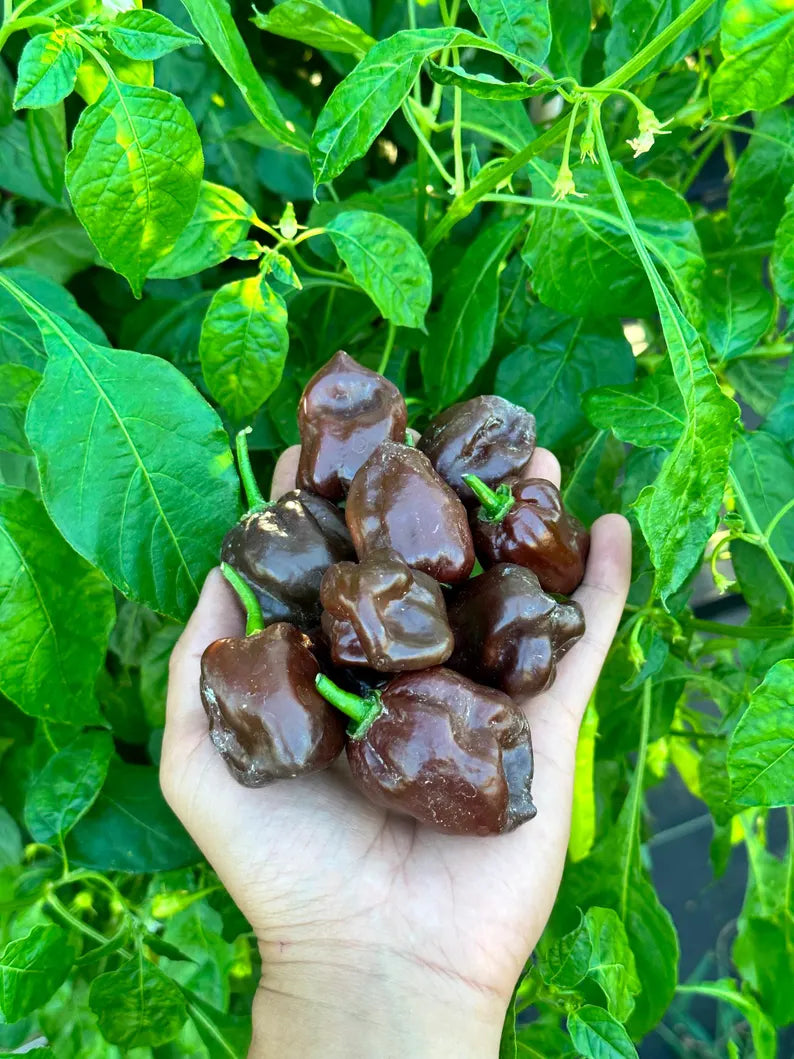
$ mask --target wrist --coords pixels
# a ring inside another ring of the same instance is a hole
[[[405,1055],[415,1059],[497,1059],[503,1020],[509,998],[488,986],[466,979],[442,965],[429,964],[409,954],[386,948],[371,949],[349,941],[332,941],[321,947],[314,941],[309,945],[291,942],[261,944],[263,975],[253,1004],[253,1039],[248,1059],[271,1059],[287,1057],[334,1059],[404,1059]]]

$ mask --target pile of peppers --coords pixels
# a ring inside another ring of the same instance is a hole
[[[245,430],[237,435],[238,464],[250,509],[222,541],[221,567],[246,612],[246,636],[217,640],[204,651],[199,687],[212,740],[236,780],[249,788],[331,767],[344,752],[352,780],[369,801],[452,835],[489,835],[510,831],[537,814],[532,799],[533,755],[529,724],[518,702],[551,686],[558,661],[585,632],[582,608],[567,596],[581,583],[589,545],[588,531],[565,510],[558,490],[548,481],[523,476],[535,447],[535,417],[501,397],[485,395],[454,405],[432,419],[416,443],[408,432],[406,403],[396,386],[340,351],[309,380],[297,410],[301,442],[296,488],[274,501],[264,500],[251,469]]]

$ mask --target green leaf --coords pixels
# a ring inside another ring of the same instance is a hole
[[[100,253],[114,269],[126,277],[137,297],[150,268],[172,248],[194,212],[200,188],[203,165],[201,145],[193,119],[180,99],[154,87],[130,85],[115,81],[108,84],[98,101],[84,110],[73,133],[73,147],[67,158],[66,181],[75,211]]]
[[[710,81],[710,96],[712,108],[717,117],[741,113],[747,110],[764,110],[784,101],[794,92],[794,11],[789,0],[727,0],[722,13],[720,41],[723,59]]]
[[[62,199],[56,199],[40,182],[31,154],[26,120],[15,119],[4,127],[0,126],[0,186],[5,191],[35,202],[43,203],[48,206],[63,206]]]
[[[360,210],[339,213],[325,229],[356,282],[372,299],[383,317],[400,326],[422,328],[432,293],[432,275],[426,257],[417,242],[402,226],[386,217]]]
[[[629,60],[690,6],[690,0],[615,0],[611,10],[610,29],[605,42],[606,72],[610,75]],[[674,40],[643,68],[635,79],[641,80],[668,68],[688,54],[696,50],[715,35],[719,24],[720,3],[713,3],[700,18],[676,36]]]
[[[794,361],[790,361],[781,386],[778,388],[776,400],[763,424],[763,430],[773,434],[789,446],[789,450],[794,439]]]
[[[72,551],[53,526],[40,502],[30,492],[0,485],[0,641],[3,645],[3,664],[0,668],[0,690],[29,715],[70,724],[97,723],[100,719],[92,688],[105,654],[115,615],[112,589],[102,575]]]
[[[253,21],[260,29],[284,38],[300,41],[308,46],[325,51],[353,55],[360,58],[377,42],[351,21],[331,10],[318,0],[284,0],[265,14],[256,11]]]
[[[784,214],[786,197],[794,182],[794,110],[781,107],[758,116],[749,144],[740,156],[729,192],[729,214],[737,241],[753,246],[773,240],[777,226]],[[760,245],[760,252],[765,252],[765,247]]]
[[[50,845],[57,836],[65,836],[84,815],[95,801],[105,780],[113,750],[113,741],[108,733],[92,731],[79,736],[51,758],[37,776],[28,790],[25,806],[25,823],[35,841]]]
[[[498,1059],[517,1059],[516,1024],[516,998],[520,983],[520,979],[513,991],[504,1020],[500,1041]]]
[[[25,426],[39,465],[43,499],[53,520],[75,549],[100,569],[126,595],[178,619],[189,614],[197,598],[199,583],[214,563],[224,530],[239,517],[238,484],[227,437],[218,417],[177,369],[157,357],[95,346],[16,287],[14,293],[38,323],[49,356],[43,382],[31,401]]]
[[[351,162],[364,155],[391,116],[404,102],[425,60],[445,47],[477,47],[499,52],[498,48],[466,31],[449,28],[420,30],[403,30],[376,44],[330,95],[318,117],[309,148],[310,159],[316,185],[332,180],[346,169]]]
[[[13,818],[6,809],[0,806],[0,872],[9,867],[14,867],[22,863],[23,851],[22,837],[19,828]]]
[[[177,49],[193,44],[201,44],[200,40],[192,34],[185,32],[164,16],[156,11],[132,8],[119,13],[114,21],[106,27],[106,32],[113,46],[124,55],[136,60],[155,60]]]
[[[40,373],[23,365],[9,364],[0,364],[0,450],[26,456],[31,452],[23,428],[28,405],[33,393],[41,380]]]
[[[548,0],[469,0],[469,4],[487,36],[505,50],[537,64],[542,63],[548,55],[551,39],[551,30]]]
[[[740,511],[748,505],[763,533],[778,514],[791,500],[794,481],[794,460],[782,442],[765,430],[739,434],[735,443],[731,462],[733,471],[739,481],[743,497],[740,501]],[[785,562],[794,562],[794,507],[777,522],[769,540],[778,557]]]
[[[18,67],[18,77],[14,101],[14,109],[26,108],[49,107],[61,101],[73,90],[78,69],[82,60],[82,49],[76,41],[70,28],[64,27],[34,36],[25,46]]]
[[[31,156],[35,170],[42,184],[51,194],[55,200],[60,200],[63,194],[65,161],[67,148],[65,114],[63,103],[56,106],[31,110],[26,119],[26,125]]]
[[[253,210],[243,198],[230,188],[202,181],[195,210],[190,220],[182,231],[172,249],[153,266],[149,272],[150,278],[176,279],[192,275],[220,263],[228,258],[236,244],[243,240],[256,217]]]
[[[577,1050],[586,1059],[637,1059],[637,1052],[624,1026],[605,1010],[593,1005],[586,1005],[569,1016],[567,1022],[568,1031]]]
[[[539,437],[550,447],[569,448],[586,438],[590,431],[582,406],[584,393],[594,387],[631,382],[635,369],[635,361],[617,320],[584,320],[562,315],[542,306],[534,306],[527,315],[523,338],[527,342],[502,360],[497,371],[495,386],[496,393],[524,406],[535,415]]]
[[[548,0],[552,35],[552,39],[547,64],[555,77],[570,76],[579,81],[582,74],[582,62],[590,40],[591,9],[589,0]]]
[[[628,386],[602,387],[591,391],[585,395],[583,404],[586,415],[593,425],[602,429],[611,429],[619,440],[640,447],[653,447],[672,448],[685,429],[686,423],[680,392],[673,375],[663,369]]]
[[[157,769],[149,766],[129,765],[114,758],[102,790],[93,806],[72,830],[66,843],[70,863],[101,871],[118,871],[136,873],[172,870],[197,863],[200,858],[199,852],[167,805],[160,791]]]
[[[428,64],[428,72],[433,82],[446,86],[453,86],[480,98],[500,100],[519,100],[546,93],[554,83],[551,79],[540,79],[530,84],[521,81],[505,82],[487,73],[470,74],[459,66],[440,66],[431,60]]]
[[[656,291],[661,322],[674,374],[682,397],[686,418],[686,426],[670,456],[666,459],[654,484],[643,489],[635,504],[638,520],[649,547],[655,570],[654,592],[666,603],[670,596],[679,589],[701,558],[707,543],[716,526],[724,491],[738,408],[722,391],[708,363],[700,337],[661,284]]]
[[[227,0],[181,0],[195,27],[217,60],[234,82],[254,117],[277,142],[301,151],[306,151],[306,138],[304,133],[285,117],[273,93],[261,78],[251,58],[233,17]]]
[[[776,1054],[774,1047],[775,1035],[767,1017],[767,1013],[776,1026],[788,1026],[794,1021],[794,998],[790,990],[780,988],[780,983],[791,981],[794,976],[794,916],[786,909],[780,909],[773,916],[749,916],[742,922],[731,953],[733,962],[751,989],[759,995],[762,1007],[752,1015],[748,1010],[748,1020],[753,1030],[756,1052],[759,1057],[766,1055],[774,1059]],[[761,1032],[765,1036],[766,1049],[759,1049],[758,1038]],[[749,1002],[753,998],[744,993]]]
[[[773,323],[774,311],[774,301],[770,292],[763,282],[758,269],[750,270],[739,267],[730,267],[723,271],[713,268],[707,270],[703,291],[703,310],[708,341],[720,360],[725,361],[741,356],[754,348]]]
[[[573,864],[583,859],[591,852],[595,840],[596,828],[596,815],[594,773],[595,763],[595,747],[598,729],[598,714],[592,701],[588,705],[583,718],[577,742],[571,827],[568,849],[568,855]],[[568,507],[568,497],[566,492],[565,502]]]
[[[187,1017],[187,1012],[181,992],[175,983],[139,952],[115,970],[101,975],[91,983],[88,1002],[97,1019],[100,1030],[106,1040],[125,1049],[150,1046],[156,1047],[175,1039]]]
[[[794,187],[786,199],[786,211],[777,229],[771,263],[771,270],[776,292],[788,310],[791,317],[794,312]]]
[[[533,289],[542,303],[573,315],[611,315],[637,317],[651,314],[653,303],[651,289],[621,218],[617,216],[608,182],[600,170],[584,165],[573,170],[578,190],[588,196],[584,202],[560,210],[552,201],[553,178],[550,168],[537,163],[540,179],[533,182],[533,194],[547,202],[549,207],[537,207],[522,257],[533,270]],[[642,237],[651,254],[666,268],[680,293],[688,300],[697,301],[704,264],[688,204],[673,189],[654,179],[641,180],[617,168],[620,186]]]
[[[38,274],[36,278],[44,281],[48,278],[56,283],[65,283],[75,274],[96,262],[96,251],[78,220],[73,215],[60,210],[43,209],[31,224],[17,228],[0,247],[0,265],[8,268],[15,266],[33,270]]]
[[[273,278],[279,282],[298,290],[302,290],[302,284],[289,258],[271,249],[263,255],[260,270],[263,275],[272,274]]]
[[[26,936],[10,942],[0,955],[0,1011],[7,1023],[14,1023],[46,1003],[66,978],[72,966],[75,954],[64,932],[56,926],[36,926]]]
[[[211,393],[236,422],[246,418],[259,408],[278,386],[282,375],[288,347],[287,313],[283,300],[257,275],[227,284],[216,291],[203,322],[199,349],[204,377]]]
[[[775,1059],[777,1052],[777,1043],[774,1027],[753,997],[745,993],[740,993],[735,982],[731,979],[724,979],[714,982],[702,982],[692,985],[683,985],[678,988],[679,994],[706,996],[731,1005],[743,1015],[750,1027],[756,1059]]]
[[[536,137],[535,129],[531,122],[525,106],[521,101],[503,101],[496,102],[466,93],[462,100],[462,116],[465,129],[484,136],[489,140],[505,145],[510,151],[517,152]]]
[[[422,374],[429,398],[437,409],[450,404],[470,385],[479,370],[488,359],[493,347],[498,311],[499,290],[498,277],[502,262],[506,258],[523,222],[522,218],[500,221],[482,229],[466,250],[445,293],[441,308],[431,323],[429,335],[420,353]]]
[[[762,683],[753,691],[746,709],[732,735],[728,752],[728,771],[730,776],[732,800],[739,805],[768,807],[794,805],[794,660],[787,659],[777,663],[770,669]]]

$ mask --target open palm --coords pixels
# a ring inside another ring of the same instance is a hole
[[[522,704],[531,723],[536,766],[533,790],[538,816],[511,834],[486,838],[443,835],[368,803],[352,783],[344,756],[325,772],[255,790],[242,788],[231,777],[211,742],[199,695],[199,666],[203,649],[215,639],[243,634],[243,617],[234,594],[216,569],[209,576],[194,614],[173,653],[160,779],[165,795],[255,930],[263,955],[263,989],[309,1001],[319,989],[329,1007],[336,993],[340,1003],[356,1008],[350,993],[365,980],[410,1017],[421,1019],[421,1009],[432,996],[436,1031],[448,1017],[451,1034],[457,1013],[497,1028],[521,968],[547,922],[559,885],[569,833],[576,742],[581,718],[619,621],[629,583],[630,533],[623,517],[609,514],[595,522],[586,576],[575,596],[585,610],[587,633],[560,664],[553,689]],[[293,488],[297,449],[283,454],[273,479],[274,496]],[[536,450],[527,473],[559,483],[559,465],[550,452]],[[300,1053],[301,1026],[296,1024],[288,1041]]]

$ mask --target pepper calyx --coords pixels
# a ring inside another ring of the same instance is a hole
[[[516,502],[509,485],[505,483],[500,484],[496,490],[492,489],[475,474],[463,474],[462,479],[469,487],[480,502],[478,517],[484,521],[493,522],[501,522]]]
[[[380,692],[374,689],[366,696],[361,696],[345,691],[322,673],[318,673],[315,679],[315,685],[319,694],[335,707],[351,719],[351,723],[348,727],[348,737],[354,740],[361,740],[383,709]]]

